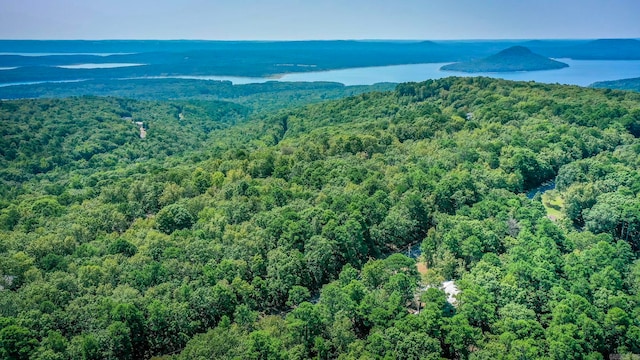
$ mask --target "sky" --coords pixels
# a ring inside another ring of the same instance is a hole
[[[286,40],[309,39],[422,39],[437,40],[460,39],[525,39],[640,38],[640,0],[361,0],[104,0],[0,0],[0,39],[191,39],[214,40]]]

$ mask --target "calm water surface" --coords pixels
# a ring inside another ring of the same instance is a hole
[[[36,81],[22,82],[6,83],[2,83],[1,82],[0,87],[5,87],[23,85],[32,85],[50,83],[73,83],[87,81],[87,79],[78,79],[76,80],[69,80],[47,81]]]
[[[448,63],[439,63],[375,67],[349,69],[307,73],[287,74],[281,77],[280,81],[334,81],[343,83],[347,85],[369,85],[380,82],[398,82],[421,81],[429,79],[437,79],[450,76],[485,76],[510,80],[527,81],[534,81],[544,83],[553,83],[586,86],[598,81],[616,80],[627,78],[640,77],[640,61],[636,60],[632,61],[607,61],[558,59],[570,65],[568,68],[544,71],[526,72],[492,73],[470,73],[447,71],[441,71],[440,67]]]
[[[437,79],[452,76],[483,76],[521,81],[534,81],[542,83],[555,83],[572,85],[587,86],[595,82],[640,77],[640,60],[626,61],[557,59],[570,65],[569,67],[557,70],[526,72],[494,73],[468,73],[448,71],[441,71],[440,67],[449,63],[436,63],[355,68],[336,70],[285,74],[271,77],[247,77],[218,75],[196,76],[189,75],[167,76],[154,76],[139,78],[125,78],[129,79],[160,79],[164,78],[230,81],[234,84],[264,83],[270,81],[304,82],[325,81],[342,83],[346,85],[370,85],[382,82],[400,83],[413,81],[417,82],[429,79]],[[114,68],[126,66],[141,66],[145,64],[113,63],[101,64],[78,64],[59,67],[78,69],[85,69]],[[22,85],[36,83],[59,82],[71,82],[69,81],[38,81],[38,82],[2,84],[0,86]],[[0,70],[9,70],[9,68],[0,68]],[[79,79],[71,81],[83,81]]]
[[[168,78],[230,81],[235,84],[263,83],[269,81],[309,82],[320,81],[338,82],[347,85],[370,85],[382,82],[389,82],[396,83],[437,79],[452,76],[483,76],[521,81],[534,81],[544,83],[555,83],[572,85],[587,86],[595,82],[640,77],[640,61],[584,60],[557,59],[571,65],[567,68],[544,71],[497,73],[470,73],[447,71],[441,71],[440,67],[450,63],[436,63],[357,68],[325,71],[284,74],[280,76],[267,78],[253,77],[223,76],[216,75],[206,76],[188,76],[150,77],[151,78]]]
[[[185,79],[198,80],[221,81],[231,81],[233,84],[238,85],[256,83],[264,83],[270,81],[277,81],[281,79],[277,78],[248,77],[232,76],[219,76],[217,75],[205,76],[177,75],[175,76],[156,76],[140,77],[126,78],[121,80],[155,79]]]
[[[55,67],[70,69],[105,69],[125,67],[140,66],[146,65],[147,64],[131,63],[87,63],[83,64],[61,65]]]
[[[52,56],[61,56],[78,55],[101,56],[105,56],[103,57],[114,55],[125,55],[136,54],[134,53],[103,53],[81,52],[60,53],[58,52],[43,53],[29,52],[0,52],[0,56],[14,56],[12,55],[19,56],[35,57]]]

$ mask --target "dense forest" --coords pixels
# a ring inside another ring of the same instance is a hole
[[[78,96],[112,96],[143,100],[220,100],[234,102],[247,106],[256,111],[266,111],[342,98],[367,92],[393,90],[397,84],[383,83],[367,86],[346,86],[340,83],[330,82],[283,82],[271,81],[264,83],[259,83],[235,85],[228,81],[206,81],[190,79],[146,79],[132,80],[92,80],[74,83],[48,83],[0,87],[0,99],[59,98]]]
[[[262,112],[259,101],[238,104],[216,100],[173,100],[159,101],[88,97],[0,101],[0,357],[10,359],[402,359],[608,359],[611,354],[640,354],[640,93],[497,80],[479,77],[399,84],[393,91],[364,93],[319,103],[287,107],[276,104]],[[525,193],[553,179],[556,189],[529,199]],[[460,292],[452,301],[440,287],[445,280],[453,280]],[[408,245],[422,248],[417,260],[404,255]]]

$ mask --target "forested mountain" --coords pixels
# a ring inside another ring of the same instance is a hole
[[[396,84],[384,83],[367,86],[346,86],[340,83],[330,82],[272,82],[235,85],[228,81],[207,81],[188,79],[151,79],[131,80],[97,80],[69,83],[48,83],[0,87],[0,99],[57,98],[80,96],[111,96],[145,100],[219,100],[235,102],[249,107],[256,111],[268,111],[288,107],[303,105],[360,94],[365,92],[394,90]]]
[[[453,71],[458,71],[471,73],[482,72],[505,72],[550,70],[568,67],[568,65],[559,61],[553,60],[533,52],[527,48],[522,46],[513,46],[498,53],[485,58],[464,62],[449,64],[441,67],[442,70]]]
[[[474,78],[450,78],[400,85],[394,91],[365,93],[340,100],[257,113],[241,105],[217,101],[161,102],[105,98],[0,101],[0,128],[3,134],[0,220],[0,355],[14,359],[136,359],[156,356],[174,359],[425,359],[608,358],[611,354],[640,353],[640,175],[640,93]],[[523,192],[555,178],[564,219],[548,219],[549,204],[537,197],[529,200]],[[421,244],[423,272],[419,275],[415,261],[400,254],[409,244]],[[452,305],[438,285],[444,280],[455,280],[461,292]],[[138,121],[143,122],[147,137],[141,139]]]
[[[640,42],[636,39],[598,39],[594,40],[584,40],[580,41],[570,40],[559,41],[539,40],[533,40],[520,44],[529,48],[535,52],[551,58],[570,58],[576,60],[636,60],[640,59]]]
[[[54,172],[56,176],[82,169],[88,174],[150,159],[163,159],[200,148],[210,132],[241,122],[246,116],[250,109],[236,104],[213,101],[205,103],[187,102],[160,103],[129,100],[125,99],[84,97],[59,100],[26,100],[18,102],[0,102],[0,116],[3,136],[0,140],[0,179],[6,183],[19,184],[39,174]],[[149,136],[141,142],[141,131]]]

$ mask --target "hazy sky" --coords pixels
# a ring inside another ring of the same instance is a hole
[[[640,0],[354,0],[78,0],[0,0],[0,38],[13,39],[266,39],[506,39],[545,38],[640,38]]]

